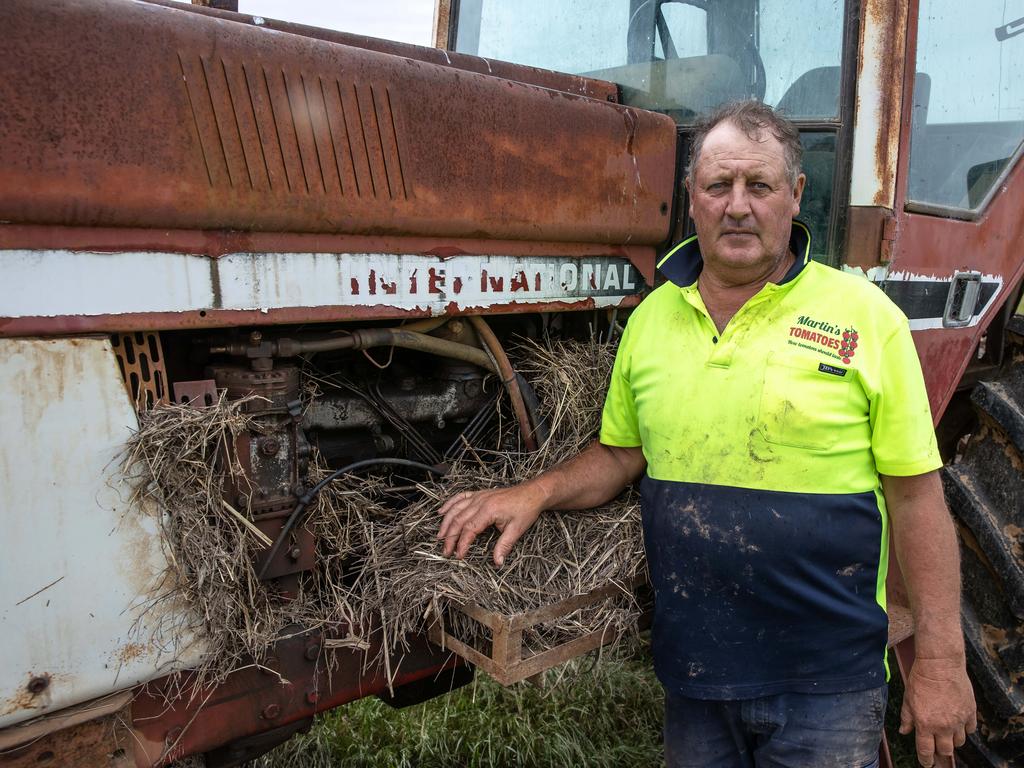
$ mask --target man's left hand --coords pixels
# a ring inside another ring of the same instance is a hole
[[[916,747],[920,764],[926,768],[936,765],[936,756],[940,757],[938,765],[950,765],[954,748],[964,745],[967,734],[973,733],[977,726],[975,697],[962,660],[930,659],[917,658],[907,679],[901,715],[900,733],[904,735],[916,730]]]

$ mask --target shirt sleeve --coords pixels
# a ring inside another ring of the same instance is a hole
[[[870,420],[872,431],[871,443],[877,471],[882,474],[894,476],[912,476],[926,473],[941,467],[943,463],[938,450],[932,417],[920,363],[908,324],[904,321],[884,344],[880,369],[880,385],[871,403]]]
[[[599,439],[602,444],[618,447],[636,447],[642,445],[637,416],[634,395],[629,379],[631,346],[629,342],[630,328],[628,323],[618,348],[603,409]]]

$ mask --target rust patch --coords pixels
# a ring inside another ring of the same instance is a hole
[[[876,84],[880,101],[875,119],[877,127],[874,163],[879,186],[873,199],[873,205],[888,207],[892,205],[900,141],[907,16],[906,3],[894,3],[889,0],[869,0],[865,3],[864,22],[861,27],[861,51],[864,51],[868,35],[873,35],[877,46],[878,62],[878,80]],[[858,93],[858,112],[861,99]]]
[[[166,330],[192,328],[219,328],[235,326],[262,326],[280,324],[331,322],[358,320],[394,320],[430,317],[430,313],[420,309],[404,309],[383,305],[371,307],[351,306],[285,308],[268,310],[217,310],[175,313],[171,312],[135,313],[116,315],[37,317],[13,318],[2,330],[1,336],[40,336],[131,330]],[[462,308],[454,301],[445,306],[444,316],[460,315],[578,311],[596,308],[593,298],[588,297],[574,302],[557,301],[530,303],[512,301],[483,306]],[[643,293],[625,297],[610,308],[630,308],[639,305]]]
[[[0,766],[15,768],[49,766],[56,768],[128,768],[133,765],[131,736],[125,724],[129,719],[127,708],[119,712],[66,728],[34,740],[19,748],[0,752]]]
[[[115,652],[114,657],[119,664],[129,664],[140,658],[144,657],[148,652],[149,648],[146,644],[134,642],[135,643],[128,643],[122,646]]]
[[[437,0],[435,7],[435,12],[433,24],[433,34],[434,46],[439,49],[447,50],[449,47],[449,30],[451,18],[451,0]]]
[[[115,24],[107,23],[102,5],[53,3],[44,17],[31,0],[0,2],[0,18],[12,47],[0,63],[6,104],[20,118],[0,123],[1,220],[22,223],[187,229],[472,237],[481,232],[494,239],[658,244],[666,237],[669,223],[658,207],[673,194],[676,126],[667,116],[637,110],[628,114],[637,125],[630,155],[623,143],[621,106],[489,75],[501,65],[466,56],[483,74],[408,59],[408,46],[384,53],[308,34],[270,35],[261,27],[143,4],[125,4]],[[547,73],[552,86],[589,82],[578,77]],[[425,57],[444,60],[446,53],[425,48]],[[102,52],[117,49],[117,61]],[[74,33],[89,28],[88,39]]]
[[[50,706],[52,699],[52,687],[53,677],[50,673],[42,672],[29,672],[13,696],[0,703],[0,717],[24,710],[43,710]]]
[[[844,262],[851,267],[857,267],[866,271],[881,264],[883,260],[883,241],[885,233],[886,223],[893,215],[891,210],[880,206],[851,206],[848,211],[848,223],[845,248],[843,254]]]

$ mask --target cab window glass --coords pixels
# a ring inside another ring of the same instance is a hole
[[[908,191],[910,201],[955,209],[978,210],[1024,140],[1024,0],[980,0],[967,6],[960,0],[920,0]]]
[[[836,163],[837,135],[831,132],[801,132],[801,141],[804,150],[801,169],[807,178],[802,198],[799,219],[807,224],[811,232],[812,258],[829,263],[830,224]]]
[[[704,9],[679,3],[661,5],[662,20],[656,22],[656,26],[662,24],[661,33],[655,35],[655,44],[654,59],[660,59],[707,55],[707,13]],[[669,52],[666,56],[666,46]]]
[[[620,85],[626,104],[666,112],[683,124],[725,102],[754,97],[781,108],[793,119],[838,119],[844,2],[838,0],[561,0],[459,0],[456,51],[609,80]]]
[[[837,0],[799,0],[795,2],[763,2],[759,4],[758,47],[765,71],[765,86],[764,101],[781,109],[791,118],[810,119],[839,119],[841,76],[840,65],[844,3]]]

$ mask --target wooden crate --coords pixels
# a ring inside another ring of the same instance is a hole
[[[535,676],[546,670],[596,649],[614,640],[616,635],[600,630],[589,632],[545,651],[524,654],[523,631],[531,627],[563,617],[581,608],[597,604],[622,592],[622,586],[609,584],[582,595],[574,596],[526,613],[508,616],[471,605],[450,608],[460,611],[491,631],[491,647],[489,656],[444,631],[439,623],[434,624],[430,632],[431,640],[443,648],[449,649],[486,672],[498,682],[506,686]],[[637,577],[631,582],[633,588],[646,583],[646,577]]]
[[[893,648],[912,635],[914,631],[913,618],[909,608],[889,601],[887,611],[889,619],[889,626],[887,647]]]

